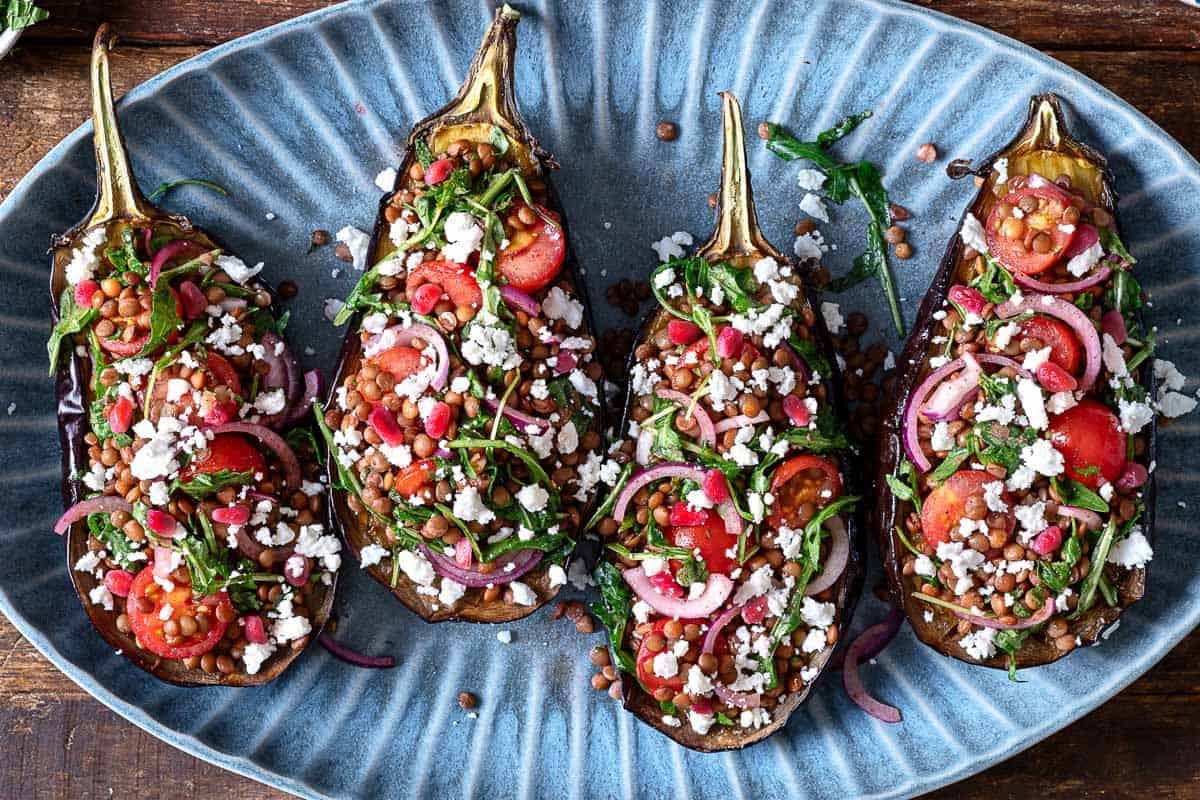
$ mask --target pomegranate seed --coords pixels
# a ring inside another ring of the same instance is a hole
[[[473,551],[469,539],[463,537],[455,544],[455,562],[458,567],[465,569],[470,569],[473,562]]]
[[[1048,556],[1056,551],[1062,545],[1063,534],[1061,529],[1057,526],[1049,526],[1036,536],[1030,548],[1036,553],[1042,556]]]
[[[411,305],[414,312],[425,315],[429,314],[433,311],[440,299],[443,293],[441,287],[436,284],[430,283],[426,283],[415,290],[411,299]]]
[[[264,624],[261,617],[254,615],[247,615],[242,618],[244,626],[244,634],[247,641],[256,644],[267,644],[267,638]]]
[[[388,446],[398,446],[404,444],[404,432],[397,422],[394,414],[380,404],[372,409],[368,417],[368,423],[384,441]]]
[[[700,337],[702,332],[696,324],[689,321],[678,319],[673,319],[668,323],[667,330],[670,341],[675,345],[686,346],[690,344]]]
[[[438,439],[445,435],[449,426],[451,415],[450,407],[447,403],[439,401],[432,408],[425,422],[425,432],[434,439]]]
[[[730,498],[729,488],[725,476],[719,469],[714,468],[707,471],[705,474],[702,486],[705,495],[714,503],[720,503],[724,502]]]
[[[161,536],[165,536],[169,537],[174,535],[178,528],[178,524],[175,518],[169,513],[156,509],[149,509],[146,513],[147,524],[151,531]]]
[[[118,597],[127,597],[129,593],[134,576],[128,571],[121,569],[114,569],[107,572],[104,577],[103,583],[110,593]]]
[[[651,576],[651,582],[658,592],[665,596],[673,598],[680,598],[684,596],[683,588],[679,584],[669,572],[665,570]]]
[[[213,427],[217,427],[230,421],[236,413],[236,407],[231,407],[231,403],[215,403],[205,416],[204,419],[205,424]]]
[[[950,300],[969,312],[977,314],[981,314],[988,302],[977,289],[961,285],[957,285],[951,288],[948,295]]]
[[[750,625],[761,623],[765,619],[768,609],[767,595],[760,595],[747,602],[744,606],[741,613],[743,620]]]
[[[1069,373],[1059,365],[1051,361],[1047,361],[1037,369],[1036,376],[1039,383],[1048,391],[1054,393],[1069,391],[1074,391],[1078,385],[1077,380]]]
[[[105,415],[114,434],[124,433],[131,428],[133,414],[133,403],[131,399],[120,395]]]
[[[180,285],[179,291],[184,310],[185,319],[195,319],[203,316],[208,304],[207,298],[193,282],[187,281]]]
[[[739,358],[742,352],[744,343],[744,333],[731,325],[727,325],[721,330],[717,338],[717,353],[722,358]]]
[[[1148,479],[1148,471],[1144,466],[1136,462],[1129,461],[1125,463],[1122,468],[1121,472],[1115,483],[1118,488],[1125,489],[1135,489],[1140,487],[1146,483]]]
[[[554,368],[557,375],[561,375],[566,374],[574,370],[578,362],[574,354],[568,352],[560,351]]]
[[[783,399],[783,408],[790,421],[797,427],[807,427],[811,419],[810,411],[801,399],[795,395],[789,395]]]
[[[249,509],[243,506],[233,506],[221,507],[213,510],[211,517],[216,522],[229,525],[243,525],[249,520],[250,514]]]
[[[689,710],[698,714],[708,716],[713,715],[713,707],[710,700],[706,698],[697,698],[693,699]]]
[[[432,186],[437,184],[447,179],[453,170],[453,163],[449,157],[442,157],[433,162],[426,168],[423,178],[425,183]]]
[[[78,284],[75,291],[75,302],[77,306],[84,307],[90,307],[92,302],[92,298],[96,292],[100,290],[98,282],[90,279],[85,279]]]
[[[703,525],[707,522],[708,516],[708,512],[703,509],[693,509],[686,503],[681,502],[673,505],[670,510],[669,515],[669,521],[671,526],[694,526]]]

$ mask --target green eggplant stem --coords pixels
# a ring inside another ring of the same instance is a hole
[[[97,31],[94,42],[91,64],[91,86],[94,127],[94,139],[97,167],[97,203],[87,224],[90,227],[120,219],[132,222],[150,219],[156,215],[143,196],[134,179],[116,116],[109,67],[109,53],[117,38],[116,29],[105,22]]]

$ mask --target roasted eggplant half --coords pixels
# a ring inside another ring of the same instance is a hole
[[[837,394],[837,369],[824,325],[806,295],[803,280],[815,265],[792,263],[765,240],[758,227],[747,168],[740,107],[728,92],[723,98],[722,166],[716,231],[692,258],[673,258],[655,268],[650,279],[659,306],[646,320],[632,354],[621,447],[615,456],[626,463],[618,485],[597,514],[606,556],[597,573],[602,599],[594,608],[608,628],[614,661],[620,667],[625,709],[679,743],[701,752],[737,749],[761,740],[780,728],[809,693],[848,622],[860,587],[863,562],[844,425]]]
[[[1153,341],[1140,316],[1143,297],[1117,226],[1112,180],[1102,155],[1071,137],[1057,96],[1040,94],[1031,100],[1028,118],[1016,138],[973,170],[981,185],[943,259],[906,346],[892,403],[883,415],[877,518],[882,557],[894,597],[923,643],[965,662],[1014,670],[1055,661],[1096,638],[1143,594],[1154,511],[1155,390],[1151,358]],[[972,171],[960,163],[951,170],[960,177]]]
[[[335,322],[351,322],[321,425],[334,457],[330,462],[332,498],[347,544],[370,574],[427,621],[505,622],[524,617],[557,594],[601,472],[601,375],[586,298],[577,279],[566,220],[546,174],[553,161],[538,145],[517,109],[512,77],[519,14],[506,6],[499,9],[455,99],[413,128],[391,192],[382,197],[364,273]]]
[[[272,306],[273,293],[255,277],[262,265],[250,267],[180,215],[166,213],[147,202],[135,183],[116,118],[109,76],[109,52],[116,34],[107,24],[96,33],[91,70],[98,189],[95,207],[79,225],[56,239],[52,252],[51,297],[55,323],[48,348],[56,384],[66,512],[55,527],[65,538],[73,583],[95,628],[127,659],[163,680],[184,685],[255,685],[276,678],[322,630],[332,603],[341,542],[330,531],[314,433],[304,422],[316,390],[313,375],[306,376],[307,392],[281,333],[284,317]]]

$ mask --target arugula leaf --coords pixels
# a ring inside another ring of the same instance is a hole
[[[33,0],[7,0],[5,7],[5,14],[2,20],[4,24],[0,26],[0,30],[21,30],[48,19],[50,15],[48,11],[35,5]]]
[[[792,348],[808,366],[812,370],[826,377],[832,376],[832,368],[830,363],[823,353],[819,350],[814,342],[810,340],[802,340],[792,334],[788,341]]]
[[[1016,654],[1027,638],[1033,632],[1034,628],[1019,630],[1009,629],[998,631],[992,643],[1001,651],[1007,654],[1008,660],[1008,676],[1010,681],[1017,681]]]
[[[428,168],[433,161],[433,155],[426,140],[422,139],[418,139],[414,145],[414,151],[419,163],[424,168]]]
[[[50,367],[49,374],[53,375],[58,365],[60,349],[64,339],[85,330],[100,312],[90,306],[81,307],[76,305],[72,287],[66,287],[60,297],[59,320],[53,327],[47,346]]]
[[[379,293],[371,294],[370,292],[380,274],[379,263],[362,275],[346,299],[344,305],[339,311],[331,323],[335,326],[342,326],[361,308],[374,308],[380,301],[381,297]]]
[[[199,499],[205,496],[216,493],[228,486],[239,486],[251,484],[254,478],[252,471],[235,471],[226,469],[211,473],[201,473],[194,476],[190,481],[183,482],[176,478],[171,488],[172,492],[176,490],[182,491],[195,499]]]
[[[177,312],[175,296],[168,284],[160,281],[160,285],[153,291],[151,313],[151,327],[149,336],[139,355],[144,355],[153,351],[166,340],[169,335],[174,332],[181,326],[182,322]]]
[[[1130,265],[1137,264],[1137,259],[1132,256],[1116,232],[1112,229],[1108,227],[1103,227],[1098,229],[1100,243],[1102,247],[1106,252],[1113,253],[1125,261]]]
[[[985,271],[970,281],[969,285],[977,290],[990,302],[998,305],[1007,301],[1014,293],[1016,289],[1012,276],[996,259],[989,254],[983,254],[986,266]]]
[[[1106,526],[1091,554],[1091,566],[1081,588],[1080,599],[1077,609],[1077,613],[1084,613],[1094,605],[1096,592],[1103,574],[1108,555],[1115,538],[1117,527],[1115,518],[1110,517]]]
[[[113,433],[110,423],[104,414],[109,395],[112,390],[106,388],[104,393],[93,400],[89,407],[89,425],[92,432],[98,437],[101,442],[111,440],[117,448],[131,445],[133,441],[132,437],[125,433],[119,434]]]
[[[1104,294],[1104,301],[1106,306],[1117,310],[1124,315],[1130,315],[1143,307],[1142,289],[1139,283],[1128,270],[1119,268],[1114,270],[1111,284]]]
[[[966,460],[970,457],[971,453],[967,447],[956,447],[950,451],[942,462],[930,475],[929,481],[935,485],[940,485],[953,475]]]
[[[1088,487],[1072,479],[1062,479],[1052,478],[1051,482],[1054,486],[1063,504],[1083,508],[1104,514],[1109,513],[1109,504]]]
[[[600,563],[594,575],[601,599],[591,605],[592,611],[608,630],[610,650],[617,665],[621,670],[636,676],[636,662],[632,653],[622,647],[626,626],[632,615],[632,594],[617,567],[609,562],[605,561]]]
[[[135,573],[140,570],[146,560],[144,551],[138,549],[121,530],[112,525],[110,515],[106,513],[95,513],[88,516],[87,521],[90,534],[104,544],[110,555],[123,568]]]
[[[121,232],[122,243],[120,247],[108,248],[105,253],[106,257],[113,265],[117,274],[132,271],[143,276],[148,275],[149,267],[139,257],[133,230],[128,228]]]

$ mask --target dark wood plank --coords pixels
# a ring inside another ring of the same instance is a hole
[[[916,0],[918,4],[980,24],[1038,47],[1081,49],[1200,49],[1200,12],[1175,0],[1141,0],[1137,2],[1106,0]],[[330,0],[255,0],[225,3],[203,0],[39,0],[52,14],[51,20],[28,33],[32,39],[89,40],[97,24],[106,19],[118,25],[126,37],[134,41],[203,44],[223,42],[243,34],[331,4]]]

